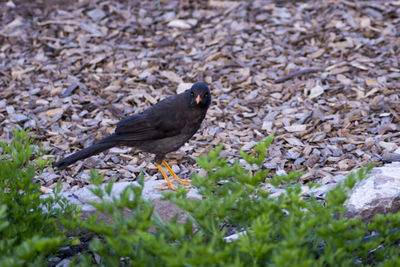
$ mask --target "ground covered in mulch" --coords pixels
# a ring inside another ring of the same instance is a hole
[[[42,141],[50,156],[58,159],[89,145],[111,133],[121,118],[141,111],[165,97],[181,91],[200,79],[210,85],[213,101],[202,128],[184,147],[168,156],[167,160],[183,179],[198,169],[194,159],[220,144],[225,144],[224,155],[233,161],[239,149],[249,151],[261,139],[272,133],[276,136],[265,166],[275,173],[304,170],[303,182],[314,181],[330,182],[337,174],[343,174],[371,162],[380,164],[382,157],[400,152],[400,102],[399,98],[400,76],[399,62],[400,48],[400,3],[396,1],[171,1],[104,1],[74,0],[30,1],[15,0],[0,3],[0,140],[10,141],[12,130],[17,126],[32,129],[32,135]],[[120,181],[134,181],[142,169],[148,179],[161,179],[150,155],[122,146],[80,162],[61,172],[50,167],[39,178],[45,192],[55,186],[56,182],[63,181],[65,190],[73,190],[88,183],[89,168],[94,167],[104,173],[107,180],[113,177]]]

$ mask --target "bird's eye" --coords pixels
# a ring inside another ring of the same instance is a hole
[[[204,96],[207,97],[210,95],[207,93],[206,92]]]
[[[191,96],[194,96],[194,92],[191,92]]]

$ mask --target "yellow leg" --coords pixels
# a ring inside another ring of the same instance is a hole
[[[159,170],[164,178],[166,182],[167,186],[163,187],[156,187],[156,189],[164,190],[169,188],[173,190],[176,190],[176,188],[171,182],[165,172],[162,168],[162,166],[156,163],[156,165]]]
[[[162,163],[168,170],[170,172],[174,179],[173,182],[176,181],[180,183],[181,184],[186,185],[190,185],[190,182],[192,181],[188,180],[180,179],[174,172],[170,166],[169,166],[165,160],[163,160]]]

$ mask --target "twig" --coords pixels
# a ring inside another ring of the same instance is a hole
[[[229,53],[227,53],[227,56],[231,58],[234,62],[244,68],[249,68],[250,70],[251,71],[256,74],[260,74],[258,73],[260,72],[253,67],[249,65],[234,57],[233,54]]]
[[[51,24],[57,24],[68,25],[72,25],[76,26],[80,24],[80,23],[77,22],[72,20],[47,20],[49,21],[38,22],[39,27],[40,26],[43,26]]]
[[[284,76],[275,80],[274,82],[277,83],[281,83],[293,78],[307,74],[312,73],[318,72],[322,72],[326,70],[323,68],[307,68],[302,70],[296,71],[295,71]]]

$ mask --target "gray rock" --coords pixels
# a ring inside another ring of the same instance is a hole
[[[157,180],[155,181],[147,181],[145,182],[142,194],[143,198],[149,200],[153,203],[155,210],[164,221],[172,218],[176,215],[178,215],[178,221],[183,223],[185,221],[186,217],[183,212],[175,205],[165,200],[161,200],[164,191],[154,188],[157,187],[163,186],[164,180]],[[81,210],[83,218],[86,218],[96,212],[96,209],[88,203],[93,202],[100,202],[100,199],[89,190],[95,186],[90,185],[74,191],[63,192],[62,194],[70,203],[81,206]],[[105,197],[106,200],[112,201],[113,198],[118,198],[119,196],[126,187],[131,185],[138,186],[138,182],[135,181],[131,182],[119,182],[114,184],[110,196]],[[191,188],[186,196],[191,199],[201,199],[201,196],[195,188]],[[100,219],[109,220],[109,218],[100,216]],[[50,195],[43,195],[44,199]],[[126,216],[130,216],[128,210]]]
[[[352,193],[346,204],[348,209],[346,215],[350,217],[362,218],[369,221],[375,214],[385,214],[390,212],[394,213],[400,211],[400,162],[395,162],[384,166],[373,169],[370,177],[362,181],[354,188]]]

